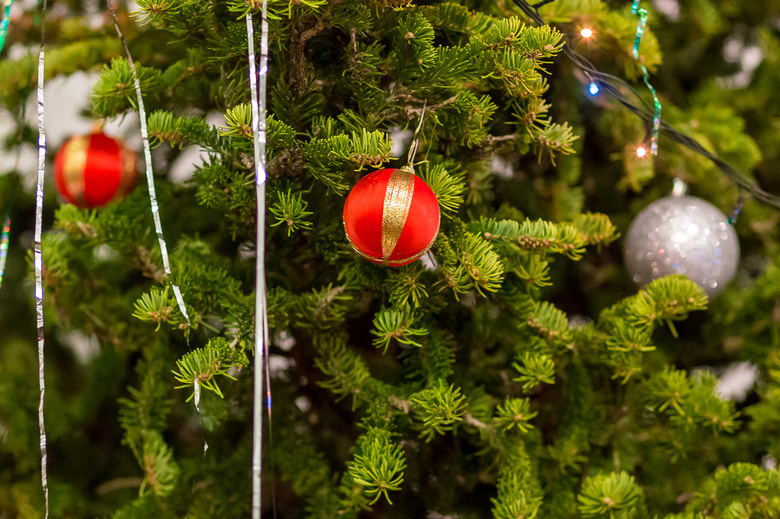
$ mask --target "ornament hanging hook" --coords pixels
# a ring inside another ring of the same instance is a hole
[[[672,192],[673,196],[678,197],[683,196],[687,193],[688,187],[686,183],[679,177],[676,177],[673,181],[673,188]]]
[[[413,168],[414,160],[419,144],[418,135],[422,127],[425,115],[427,104],[427,99],[424,103],[421,113],[419,122],[417,128],[416,128],[412,138],[412,143],[409,150],[408,157],[408,165]]]

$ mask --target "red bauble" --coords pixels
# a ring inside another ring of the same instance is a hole
[[[431,188],[408,168],[381,170],[367,175],[355,185],[346,198],[343,216],[347,237],[357,252],[374,263],[392,266],[401,266],[417,260],[431,248],[439,229],[440,213],[437,199]]]
[[[135,154],[126,148],[121,142],[102,133],[97,132],[87,135],[73,136],[65,142],[58,152],[55,161],[55,183],[64,200],[83,208],[96,208],[122,198],[132,191],[135,184],[137,167]]]

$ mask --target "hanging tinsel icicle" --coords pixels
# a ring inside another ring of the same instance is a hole
[[[266,165],[266,117],[268,40],[267,1],[263,0],[261,14],[261,37],[259,71],[256,62],[254,35],[254,24],[251,12],[246,15],[252,120],[257,206],[256,284],[255,291],[254,405],[253,447],[252,466],[252,519],[260,519],[262,514],[262,459],[263,437],[263,401],[265,384],[269,384],[266,397],[270,417],[271,394],[269,380],[264,380],[267,368],[268,350],[267,301],[265,277],[265,184],[267,178]]]
[[[130,53],[129,48],[120,27],[116,13],[116,7],[113,2],[109,0],[108,6],[114,21],[115,28],[125,51],[133,79],[137,102],[143,143],[147,182],[152,213],[161,253],[164,269],[173,290],[179,308],[188,326],[191,325],[187,310],[179,286],[171,280],[172,276],[167,245],[163,233],[155,187],[150,145],[147,128],[147,117],[140,84],[134,62]]]

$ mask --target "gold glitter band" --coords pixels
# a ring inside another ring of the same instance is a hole
[[[379,258],[371,256],[359,250],[347,236],[349,243],[356,252],[368,260],[388,266],[400,266],[417,260],[429,251],[436,239],[438,234],[438,226],[437,229],[428,245],[421,251],[410,257],[393,260],[385,260],[385,258]]]
[[[390,262],[389,258],[396,246],[403,230],[410,210],[414,189],[415,174],[401,169],[393,172],[388,182],[384,199],[382,221],[382,264],[387,265],[398,262]]]
[[[67,193],[80,205],[86,205],[85,196],[85,182],[84,175],[87,159],[87,153],[90,142],[89,136],[74,136],[67,144],[63,166],[64,179],[67,187]]]
[[[122,166],[122,170],[120,178],[120,183],[111,201],[119,200],[131,192],[136,180],[136,162],[135,153],[120,143],[119,150],[119,159]]]

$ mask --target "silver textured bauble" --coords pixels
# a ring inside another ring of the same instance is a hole
[[[640,212],[630,226],[625,241],[625,259],[628,272],[636,283],[643,285],[655,279],[672,274],[684,274],[701,286],[710,297],[717,295],[734,276],[738,265],[740,252],[738,239],[734,230],[723,213],[713,205],[699,198],[689,196],[673,195],[656,201]]]

